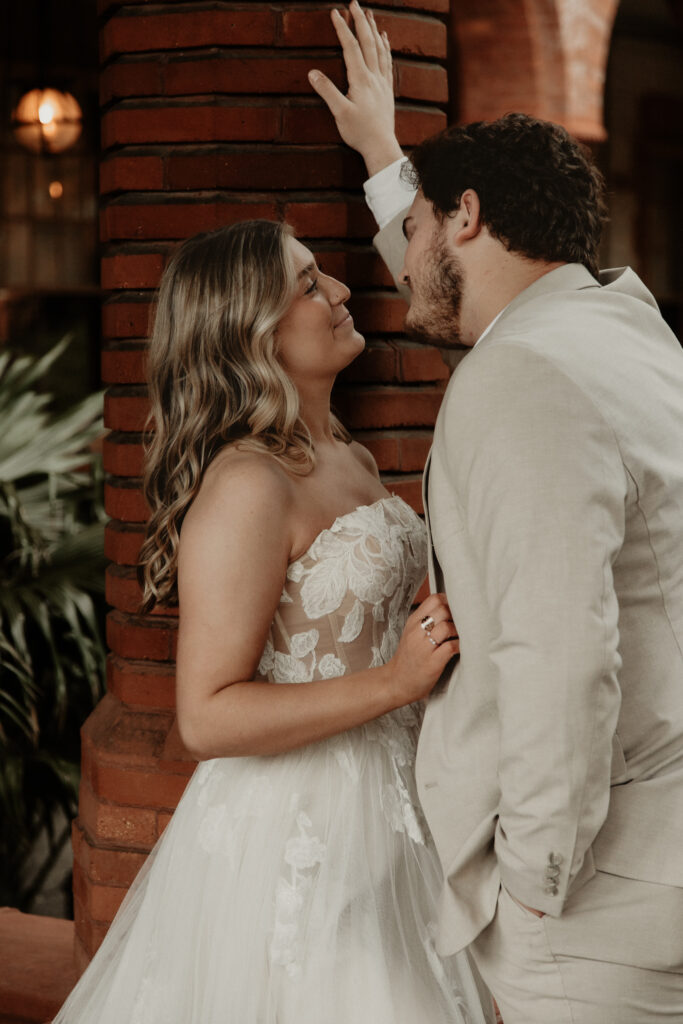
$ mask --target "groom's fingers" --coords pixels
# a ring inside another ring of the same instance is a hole
[[[339,12],[335,8],[331,15],[337,36],[341,45],[349,83],[350,87],[354,79],[358,80],[368,69],[362,49],[357,39]],[[362,12],[360,16],[364,19]]]
[[[368,18],[373,35],[377,54],[379,71],[386,78],[393,81],[391,52],[385,32],[384,36],[380,35],[373,13],[369,11]]]
[[[353,18],[356,35],[366,66],[373,74],[379,70],[378,52],[374,35],[370,23],[370,19],[366,16],[357,0],[353,0],[349,8]]]
[[[330,79],[318,70],[312,70],[308,72],[308,78],[312,87],[327,105],[335,120],[342,114],[345,107],[349,102],[346,98],[334,84]]]

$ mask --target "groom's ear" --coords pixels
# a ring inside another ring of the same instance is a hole
[[[482,229],[481,215],[479,197],[473,189],[466,189],[462,194],[460,204],[457,210],[450,215],[449,235],[454,246],[460,245],[476,237]]]

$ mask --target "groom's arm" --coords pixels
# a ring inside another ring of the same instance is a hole
[[[391,51],[386,32],[380,35],[371,12],[366,16],[355,0],[349,5],[356,35],[338,12],[332,11],[331,18],[342,48],[349,88],[345,97],[320,70],[309,71],[309,82],[325,102],[333,116],[342,139],[364,158],[369,177],[364,187],[366,200],[380,229],[374,240],[375,245],[394,278],[398,290],[406,300],[410,299],[409,290],[398,280],[406,245],[401,225],[415,194],[415,189],[400,177],[401,168],[406,161],[395,133],[395,121]]]

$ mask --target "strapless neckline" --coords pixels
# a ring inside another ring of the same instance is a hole
[[[402,498],[398,495],[394,494],[390,494],[380,498],[373,502],[365,504],[359,505],[345,513],[337,516],[329,526],[322,529],[313,539],[305,551],[288,563],[288,567],[290,567],[308,556],[312,549],[322,537],[330,533],[335,533],[342,523],[359,514],[375,508],[380,505],[392,502],[398,502],[407,508],[414,514],[416,518],[419,518],[410,505]]]

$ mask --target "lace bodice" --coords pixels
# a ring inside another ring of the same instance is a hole
[[[415,594],[426,574],[426,530],[421,520],[400,497],[390,496],[360,507],[336,519],[332,526],[322,531],[304,554],[289,566],[285,585],[258,668],[259,676],[272,682],[306,682],[315,679],[330,678],[381,665],[393,657]]]

